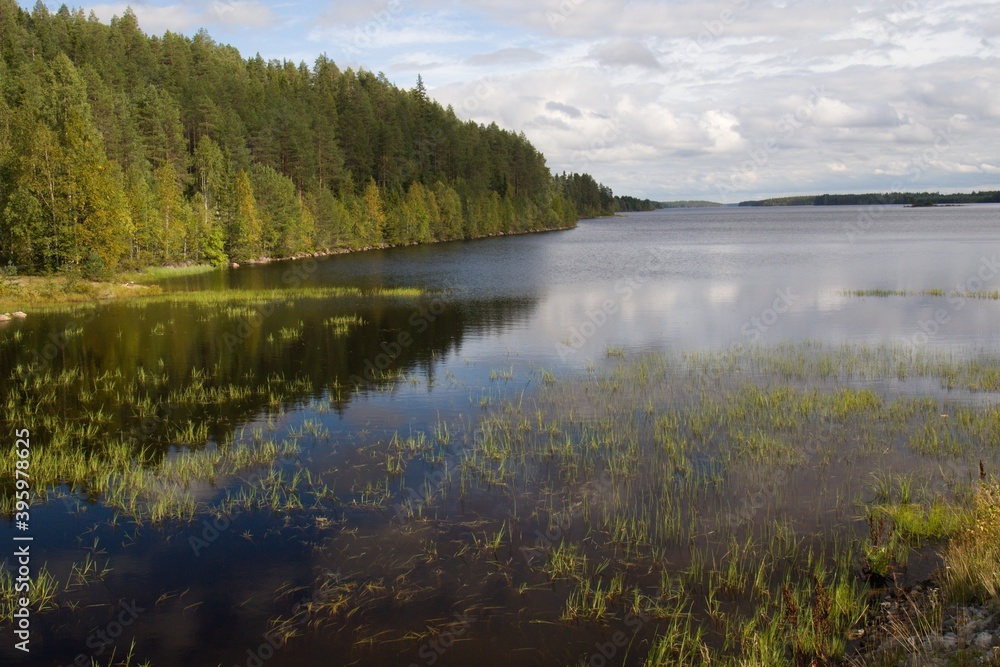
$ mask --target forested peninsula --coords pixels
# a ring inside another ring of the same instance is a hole
[[[936,192],[899,192],[854,194],[794,196],[742,202],[738,206],[827,206],[850,205],[908,205],[912,206],[951,205],[986,203],[1000,203],[1000,191],[978,191],[970,193],[943,194]]]
[[[161,37],[144,35],[131,9],[107,25],[77,9],[50,13],[40,1],[30,13],[11,0],[0,0],[0,264],[23,274],[48,274],[70,270],[96,280],[122,270],[164,265],[239,262],[319,252],[421,243],[572,226],[580,218],[613,213],[614,194],[587,174],[551,175],[543,156],[522,134],[466,120],[429,98],[421,79],[406,90],[369,71],[342,70],[324,55],[311,65],[243,57],[235,48],[215,43],[204,30],[191,37],[168,32]]]

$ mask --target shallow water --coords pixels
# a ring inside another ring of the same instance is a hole
[[[559,538],[582,539],[582,513],[551,505],[555,498],[601,508],[603,495],[641,505],[656,489],[643,491],[643,481],[609,495],[601,471],[620,462],[612,449],[594,455],[592,474],[574,475],[538,450],[510,470],[483,454],[480,419],[518,405],[529,419],[570,403],[593,411],[564,430],[581,441],[606,408],[592,397],[547,397],[545,370],[559,389],[590,373],[613,372],[623,358],[786,344],[895,346],[908,354],[944,353],[967,359],[998,353],[998,300],[966,298],[963,292],[1000,289],[993,252],[1000,234],[1000,206],[970,206],[928,209],[839,207],[672,210],[583,222],[570,231],[385,250],[222,271],[164,283],[169,291],[323,287],[421,287],[423,297],[298,298],[240,309],[186,302],[112,303],[93,310],[38,314],[0,329],[0,377],[15,378],[20,364],[56,378],[67,369],[83,370],[47,409],[76,422],[94,421],[95,405],[103,408],[94,440],[128,433],[157,460],[178,452],[177,425],[208,424],[207,436],[193,447],[242,446],[253,429],[298,442],[301,453],[276,465],[284,471],[308,470],[333,488],[329,497],[303,509],[241,512],[215,534],[205,507],[193,521],[138,526],[104,506],[101,497],[72,493],[32,509],[35,560],[65,581],[71,565],[89,554],[113,568],[103,581],[59,596],[78,605],[39,615],[29,661],[5,643],[0,649],[4,662],[62,666],[81,654],[107,664],[113,649],[119,661],[135,637],[137,657],[155,665],[342,664],[571,664],[589,657],[621,627],[629,628],[630,650],[617,650],[607,664],[641,664],[658,623],[559,621],[572,583],[548,578],[521,557],[555,515],[573,517]],[[836,447],[850,448],[840,433],[831,435],[832,468],[814,448],[780,495],[766,490],[766,505],[733,500],[762,493],[776,478],[743,461],[724,467],[713,453],[691,457],[695,478],[726,478],[725,491],[701,489],[700,504],[679,509],[686,521],[706,508],[738,514],[741,530],[767,516],[786,516],[811,535],[836,523],[846,536],[864,530],[840,509],[836,520],[827,518],[841,493],[864,494],[875,451],[861,472],[837,461]],[[932,376],[846,378],[827,386],[873,387],[887,399],[914,395],[985,407],[996,405],[996,393],[945,388]],[[622,394],[622,424],[635,424],[640,451],[649,460],[652,427],[641,419],[639,400],[656,400],[656,413],[691,404],[695,390],[714,380],[702,378],[673,397],[666,389]],[[320,582],[348,582],[356,615],[334,616],[301,610]],[[428,443],[398,474],[386,476],[386,454],[394,434],[426,437]],[[156,409],[139,415],[95,379],[118,372],[121,384],[148,392]],[[254,390],[242,398],[206,404],[177,398],[193,385],[240,386]],[[189,492],[206,507],[255,479],[248,473],[213,484],[194,483]],[[110,646],[91,639],[132,599],[144,610]],[[666,537],[644,559],[687,568],[692,553]],[[275,651],[264,646],[273,621],[296,615],[297,635]],[[37,416],[3,415],[9,430],[26,425],[44,439]],[[357,315],[363,323],[333,334],[327,319]],[[475,546],[499,530],[508,531],[499,553]],[[906,290],[912,296],[856,297],[849,290]],[[712,391],[736,390],[739,378],[727,375]],[[629,583],[652,588],[657,576],[633,576]],[[912,455],[899,455],[899,470],[915,469]],[[605,544],[591,557],[622,558]],[[828,434],[807,426],[787,438]],[[16,532],[12,521],[0,527],[4,544]],[[962,291],[944,296],[922,296],[924,290]],[[474,484],[459,483],[463,461]],[[406,507],[418,510],[418,518],[400,516]],[[448,439],[434,436],[446,423]]]

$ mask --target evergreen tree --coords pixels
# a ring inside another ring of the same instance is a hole
[[[431,217],[427,205],[427,199],[423,188],[418,182],[414,182],[409,189],[404,204],[404,209],[409,226],[408,241],[422,243],[432,240],[431,231]]]
[[[571,224],[577,215],[607,214],[615,203],[611,192],[586,175],[551,177],[542,155],[521,134],[462,120],[430,98],[421,76],[412,90],[398,89],[381,74],[340,69],[324,55],[313,66],[243,57],[234,48],[218,44],[205,32],[146,37],[130,9],[106,26],[81,10],[49,12],[41,1],[29,13],[12,0],[0,0],[0,264],[14,261],[23,272],[51,272],[69,266],[110,272],[124,260],[134,267],[163,262],[246,260],[265,255],[286,256],[322,248],[347,248],[448,239]]]
[[[232,260],[239,262],[261,257],[263,253],[262,232],[262,226],[260,214],[249,176],[246,171],[240,170],[237,174],[235,181],[234,206],[234,213],[230,230],[228,254]]]
[[[379,188],[373,179],[370,179],[364,190],[361,202],[361,214],[358,218],[358,226],[355,230],[354,237],[361,245],[369,247],[379,245],[383,242],[383,231],[386,221],[386,217]]]
[[[154,234],[153,254],[160,263],[172,263],[187,259],[190,227],[189,211],[184,200],[177,171],[171,162],[165,161],[154,172],[154,196],[157,233]]]
[[[161,228],[157,223],[158,214],[155,210],[156,204],[150,182],[143,170],[136,165],[131,165],[125,176],[125,192],[127,205],[133,224],[133,232],[131,240],[130,258],[136,266],[145,266],[160,260],[154,253],[162,244],[160,233]]]

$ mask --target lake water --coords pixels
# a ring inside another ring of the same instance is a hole
[[[409,286],[448,291],[455,325],[449,334],[461,339],[464,356],[494,356],[507,348],[549,364],[558,345],[596,319],[609,301],[616,312],[578,350],[582,356],[603,356],[608,344],[636,349],[718,348],[737,343],[816,339],[832,342],[923,342],[921,324],[941,308],[957,315],[926,342],[947,347],[993,345],[998,341],[989,304],[962,308],[940,299],[908,300],[862,299],[845,295],[848,290],[997,290],[1000,286],[993,259],[1000,229],[1000,206],[938,207],[934,208],[870,207],[719,208],[670,210],[581,222],[576,229],[562,232],[361,253],[324,261],[310,280],[316,283]],[[280,286],[285,264],[246,270],[193,284],[239,287]],[[775,319],[767,313],[777,299],[788,312]],[[433,344],[417,335],[413,350]]]
[[[62,393],[42,410],[96,429],[65,446],[89,448],[129,433],[138,445],[168,459],[186,447],[242,446],[255,428],[279,440],[291,435],[302,448],[278,467],[319,476],[332,490],[312,505],[275,512],[253,510],[227,519],[215,538],[205,533],[209,510],[242,484],[254,485],[253,474],[187,487],[201,507],[195,521],[137,525],[105,505],[100,494],[69,493],[33,508],[34,558],[63,579],[87,555],[112,567],[103,582],[62,593],[60,609],[38,616],[31,660],[1,645],[3,664],[68,665],[79,655],[121,659],[129,642],[92,640],[133,598],[144,609],[123,633],[153,665],[457,664],[573,664],[593,654],[594,640],[620,626],[557,621],[572,586],[548,581],[517,556],[518,545],[533,540],[539,489],[570,482],[536,461],[513,472],[460,453],[458,442],[473,442],[483,412],[536,394],[548,379],[568,381],[650,353],[728,352],[786,344],[879,346],[972,358],[1000,353],[1000,300],[980,297],[1000,288],[1000,205],[913,209],[900,207],[758,208],[670,210],[585,221],[567,231],[392,249],[215,272],[163,283],[167,291],[289,289],[303,287],[422,288],[422,296],[306,298],[236,308],[162,299],[145,304],[110,303],[87,311],[40,313],[0,329],[0,373],[11,380],[1,397],[16,406],[18,368],[37,363],[48,378],[78,367]],[[390,440],[433,433],[441,446],[425,446],[396,474],[384,475]],[[321,580],[344,595],[358,615],[303,612]],[[97,379],[117,373],[123,386],[152,387],[145,411],[126,407]],[[180,398],[190,385],[251,387],[248,395],[214,403]],[[620,651],[606,664],[640,664],[657,627],[644,623],[632,651]],[[264,645],[275,620],[296,615],[296,634],[277,650]],[[3,417],[9,432],[28,421],[40,447],[47,445],[40,415]],[[684,563],[692,557],[666,537],[651,558]],[[478,543],[506,529],[506,561]],[[696,474],[721,476],[711,456],[691,459]],[[206,430],[189,443],[176,437],[181,425],[196,423]],[[398,520],[403,507],[427,508],[433,519]],[[477,482],[454,491],[462,460]],[[578,489],[588,499],[601,491],[592,479]],[[330,319],[357,318],[334,335]],[[16,532],[12,520],[0,527],[5,545]],[[921,393],[919,378],[894,391]],[[859,290],[891,290],[890,296],[858,295]],[[995,406],[995,391],[972,402]],[[923,388],[939,396],[936,379]]]

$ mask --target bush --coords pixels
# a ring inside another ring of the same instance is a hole
[[[947,600],[957,602],[980,601],[996,601],[1000,595],[1000,485],[993,483],[980,486],[973,500],[973,521],[951,541],[944,552],[943,589]]]
[[[10,297],[19,296],[21,292],[21,286],[18,280],[17,271],[17,267],[10,263],[7,267],[0,268],[0,297]]]
[[[80,270],[81,276],[86,280],[98,282],[110,280],[112,275],[105,262],[97,253],[91,252],[81,265]]]

